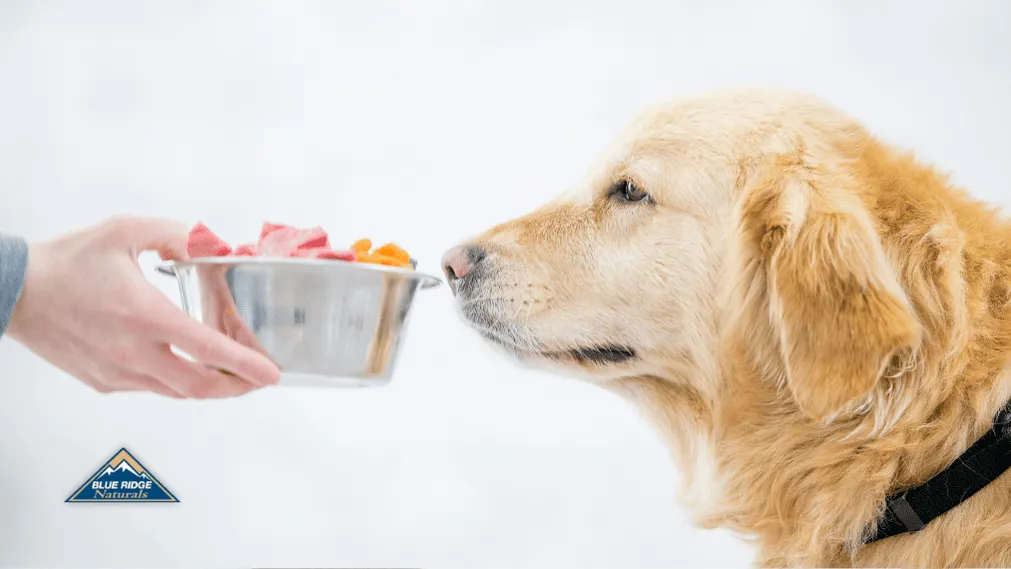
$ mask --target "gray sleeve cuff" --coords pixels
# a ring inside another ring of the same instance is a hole
[[[0,234],[0,337],[5,333],[8,326],[13,312],[21,293],[28,263],[28,247],[26,241],[19,237]]]

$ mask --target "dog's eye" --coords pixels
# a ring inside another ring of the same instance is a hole
[[[645,200],[649,197],[648,193],[640,188],[628,179],[620,181],[613,186],[612,191],[612,195],[621,201],[632,202],[641,202]]]

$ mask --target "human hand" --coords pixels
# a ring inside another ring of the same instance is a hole
[[[240,315],[228,283],[227,275],[230,269],[229,265],[207,264],[195,269],[201,283],[200,292],[201,321],[207,326],[264,355],[270,356]]]
[[[278,381],[280,371],[270,359],[189,317],[145,279],[136,260],[141,251],[156,250],[163,259],[186,260],[187,227],[172,221],[146,218],[119,217],[29,248],[29,263],[21,295],[6,333],[46,360],[100,392],[149,391],[176,398],[208,398],[236,396]],[[202,363],[191,362],[170,351],[174,345]]]

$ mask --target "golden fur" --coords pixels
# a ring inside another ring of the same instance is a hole
[[[525,361],[587,378],[636,402],[667,443],[686,478],[683,501],[703,527],[726,527],[755,539],[760,564],[770,566],[1011,567],[1011,472],[918,533],[861,545],[891,493],[925,481],[950,463],[991,426],[991,418],[1011,396],[1011,226],[995,209],[973,199],[929,167],[879,141],[851,118],[809,95],[768,90],[740,90],[667,103],[645,111],[614,142],[582,182],[537,211],[494,228],[470,242],[489,252],[460,295],[462,313],[487,337]],[[612,345],[634,347],[637,356],[625,362],[595,362],[567,353],[581,347]],[[624,203],[609,192],[623,178],[649,193],[652,203]]]

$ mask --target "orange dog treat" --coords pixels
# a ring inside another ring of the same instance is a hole
[[[358,253],[366,254],[370,251],[372,247],[372,243],[370,239],[361,239],[352,244],[351,249]]]
[[[373,252],[376,254],[381,255],[398,260],[402,263],[407,263],[410,261],[410,257],[407,252],[398,246],[392,243],[389,243],[378,248]]]
[[[372,241],[369,239],[362,239],[352,244],[351,249],[355,251],[357,261],[362,262],[402,268],[414,268],[414,264],[406,251],[393,243],[389,243],[372,250]]]

